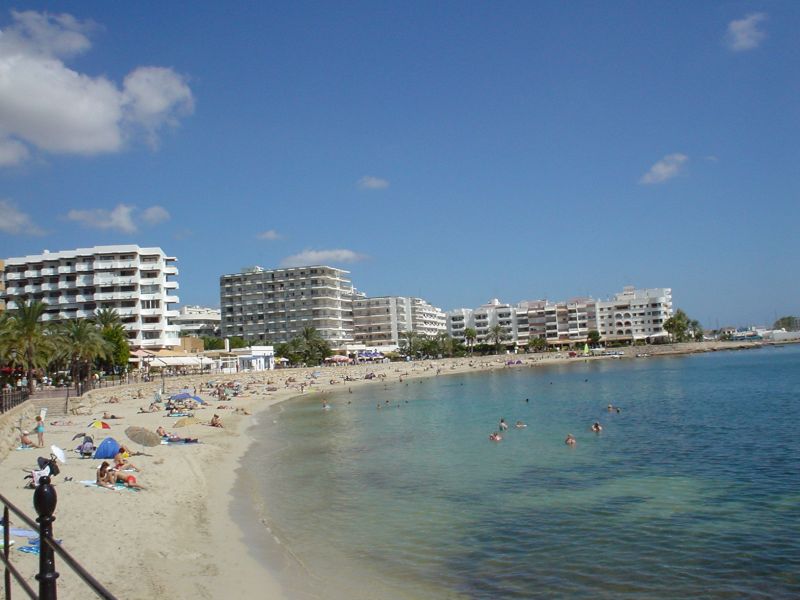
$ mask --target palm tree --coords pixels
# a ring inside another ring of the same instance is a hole
[[[89,377],[92,365],[96,359],[106,359],[112,351],[109,343],[105,341],[98,327],[91,320],[81,319],[72,319],[60,325],[58,334],[60,355],[69,362],[73,378],[77,388]]]
[[[299,336],[300,344],[304,360],[308,364],[320,364],[326,358],[332,354],[332,352],[329,344],[314,327],[304,327]]]
[[[410,330],[399,333],[399,339],[401,350],[406,356],[416,357],[421,350],[421,346],[422,340],[420,335],[416,332],[412,330]]]
[[[21,368],[25,371],[28,384],[28,389],[32,394],[34,383],[33,375],[36,369],[45,368],[49,362],[54,347],[46,325],[42,320],[42,315],[47,307],[44,303],[36,301],[16,300],[17,308],[10,310],[4,318],[0,332],[0,351],[10,363]]]
[[[464,331],[464,337],[470,349],[470,353],[472,354],[473,349],[477,336],[477,332],[475,328],[467,327]]]
[[[494,342],[495,348],[495,353],[499,355],[500,348],[503,341],[507,339],[507,335],[506,331],[502,325],[497,324],[490,327],[486,338]]]
[[[122,323],[118,313],[114,308],[99,308],[95,313],[94,322],[104,331]]]

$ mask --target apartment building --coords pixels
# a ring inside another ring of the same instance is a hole
[[[447,331],[445,312],[420,298],[396,296],[381,296],[383,297],[358,298],[353,301],[354,338],[356,342],[368,346],[398,346],[403,332],[413,331],[429,338]]]
[[[621,293],[616,294],[612,299],[596,302],[596,327],[604,341],[655,341],[668,335],[663,328],[663,323],[673,315],[672,304],[672,290],[668,288],[636,289],[632,286],[626,286]]]
[[[5,291],[4,260],[0,260],[0,314],[5,310],[5,301],[4,299]]]
[[[524,347],[531,339],[540,338],[552,346],[563,346],[587,342],[589,331],[597,330],[603,342],[627,341],[657,341],[668,334],[663,330],[663,323],[672,316],[671,288],[638,289],[628,286],[612,298],[604,301],[583,297],[557,302],[543,300],[519,302],[515,307],[495,299],[476,309],[456,309],[447,313],[447,331],[453,337],[464,341],[465,328],[474,328],[477,334],[476,343],[491,343],[489,333],[495,325],[502,325],[506,338],[506,343]]]
[[[220,337],[221,313],[220,309],[216,309],[198,306],[185,306],[180,308],[178,315],[171,319],[171,323],[177,327],[181,336],[200,337]]]
[[[347,277],[348,271],[322,265],[268,270],[258,266],[246,268],[239,273],[220,276],[221,328],[223,337],[239,336],[249,341],[275,344],[286,342],[299,335],[305,327],[314,327],[333,349],[340,349],[354,341],[353,300],[359,296]]]
[[[17,300],[24,298],[45,302],[48,306],[42,318],[46,321],[57,321],[79,318],[92,318],[98,308],[111,308],[116,310],[126,330],[132,348],[145,348],[151,350],[179,346],[178,328],[169,323],[169,319],[179,314],[170,307],[178,302],[177,258],[166,255],[161,248],[132,245],[112,245],[55,252],[45,250],[42,254],[6,259],[6,288],[4,295],[9,309],[14,308]]]

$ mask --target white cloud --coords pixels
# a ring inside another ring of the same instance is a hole
[[[389,187],[389,181],[377,177],[371,176],[364,176],[358,180],[357,184],[360,189],[367,189],[371,190],[384,189]]]
[[[77,210],[70,210],[67,215],[67,219],[81,223],[88,227],[100,229],[113,229],[125,233],[133,233],[137,231],[137,227],[133,220],[132,215],[134,207],[122,204],[120,204],[110,211],[103,209]]]
[[[271,229],[262,232],[257,235],[258,239],[274,241],[279,239],[282,237],[275,229]]]
[[[3,139],[0,135],[0,166],[7,166],[19,164],[25,160],[29,155],[27,147],[23,144],[11,139]]]
[[[0,199],[0,232],[16,235],[43,235],[45,232],[37,225],[32,220],[29,215],[20,211],[10,200]]]
[[[653,165],[646,174],[641,177],[640,183],[645,184],[655,184],[664,182],[676,176],[688,159],[686,155],[679,153],[674,153],[664,157]]]
[[[156,144],[158,131],[163,125],[176,125],[178,117],[193,112],[193,98],[184,78],[169,69],[158,67],[138,67],[126,76],[122,88],[104,76],[94,77],[69,68],[64,60],[85,52],[92,47],[87,34],[97,27],[93,23],[80,21],[69,15],[11,11],[12,23],[0,31],[0,165],[18,164],[27,156],[31,147],[48,152],[87,155],[119,151],[142,129],[150,145]]]
[[[292,267],[323,264],[338,263],[354,263],[366,259],[366,256],[347,249],[317,250],[306,249],[302,252],[285,258],[281,261],[281,267]]]
[[[757,48],[766,36],[766,33],[757,27],[768,18],[765,13],[752,13],[742,19],[731,21],[728,26],[727,33],[727,39],[728,47],[734,51],[743,51]]]
[[[170,219],[170,213],[161,206],[155,205],[144,210],[142,218],[148,225],[155,225],[166,221]]]

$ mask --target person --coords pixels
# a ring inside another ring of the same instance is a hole
[[[609,412],[613,412],[614,408],[612,404],[609,404],[607,408],[608,413]]]
[[[569,446],[575,446],[577,442],[575,437],[571,434],[568,434],[565,440],[565,444]]]
[[[498,442],[503,440],[502,436],[497,432],[493,432],[489,437],[490,441],[493,441]]]
[[[96,477],[96,484],[101,487],[105,487],[110,489],[114,489],[114,484],[111,482],[110,471],[109,469],[110,465],[108,461],[104,461],[97,470]]]
[[[125,458],[125,455],[129,453],[121,446],[119,451],[114,457],[114,468],[120,471],[125,470],[133,470],[137,472],[142,471]]]
[[[170,435],[165,429],[163,426],[159,426],[156,430],[156,432],[159,436],[164,437],[170,437]]]
[[[112,414],[108,413],[107,411],[104,411],[102,418],[102,419],[106,420],[115,419],[120,419],[125,418]]]
[[[209,424],[210,426],[215,427],[223,428],[223,425],[220,418],[216,413],[212,418]]]
[[[504,418],[501,418],[499,423],[499,427],[500,431],[505,431],[508,429],[508,425],[505,421]]]
[[[527,426],[525,423],[520,420],[519,420],[515,423],[515,427],[519,429],[524,428],[528,427]]]
[[[591,427],[591,430],[596,433],[598,433],[602,431],[602,427],[600,423],[596,421]]]
[[[37,434],[38,444],[39,449],[44,447],[44,424],[41,415],[37,415],[36,418],[36,425],[34,430]]]
[[[126,487],[140,490],[145,488],[138,484],[135,476],[114,469],[108,470],[108,478],[107,480],[110,484],[123,483]]]
[[[29,431],[25,430],[21,430],[20,439],[21,446],[25,448],[32,447],[34,445],[32,441],[29,437]]]

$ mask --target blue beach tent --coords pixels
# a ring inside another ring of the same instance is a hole
[[[119,451],[120,446],[114,438],[108,437],[101,442],[94,453],[94,459],[106,459],[113,458]]]

